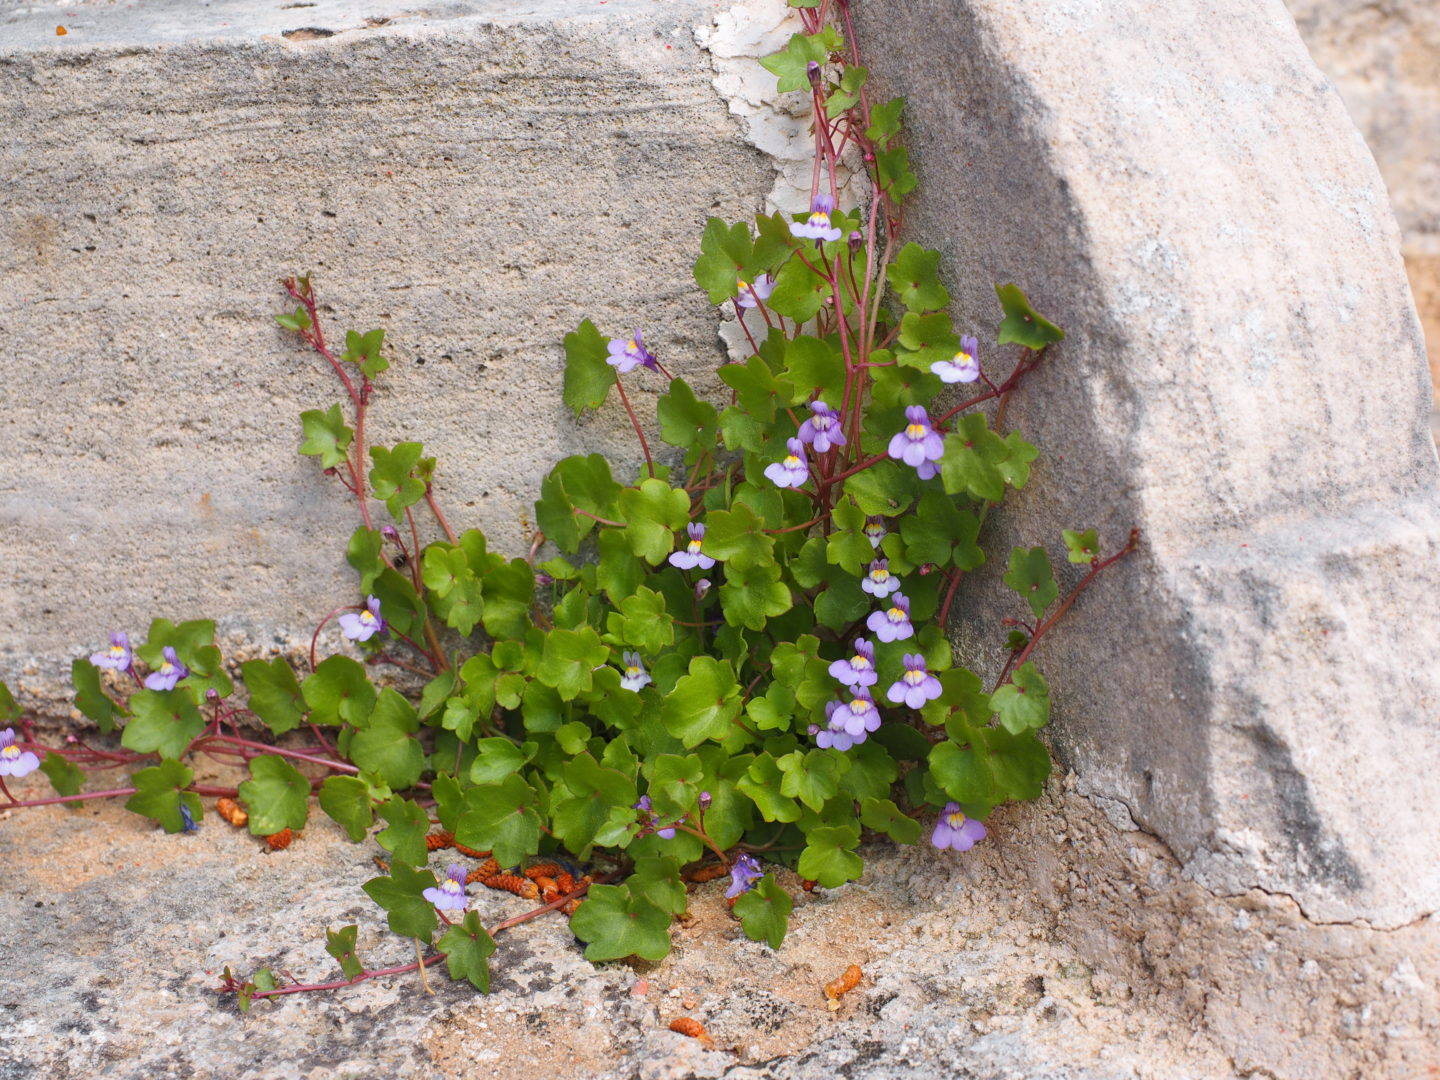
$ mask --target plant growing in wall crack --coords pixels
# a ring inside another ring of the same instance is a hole
[[[1036,732],[1049,721],[1049,690],[1032,654],[1077,594],[1137,542],[1104,557],[1094,531],[1064,533],[1068,562],[1088,569],[1064,601],[1045,548],[1015,549],[1003,579],[1021,598],[996,683],[954,665],[945,626],[959,588],[987,558],[978,543],[987,513],[1028,479],[1037,450],[1004,423],[1007,401],[1064,336],[1011,284],[995,290],[1005,318],[987,346],[952,325],[936,252],[900,239],[901,205],[917,183],[899,141],[903,101],[871,102],[844,3],[793,0],[806,28],[764,63],[785,90],[813,98],[816,158],[810,211],[706,223],[693,275],[713,303],[732,307],[749,349],[719,370],[726,400],[707,402],[650,350],[642,329],[598,328],[587,320],[565,338],[564,400],[578,414],[620,400],[645,460],[637,475],[621,475],[598,453],[560,460],[540,487],[531,551],[513,559],[491,551],[478,528],[456,533],[437,502],[437,466],[419,443],[371,444],[366,426],[373,385],[385,373],[383,330],[327,338],[309,275],[284,282],[294,307],[278,320],[333,367],[347,399],[303,415],[303,452],[354,495],[362,519],[346,552],[359,577],[358,602],[321,620],[303,673],[281,658],[243,663],[241,705],[208,622],[154,622],[142,646],[115,632],[107,649],[75,663],[76,706],[121,745],[106,751],[75,739],[58,748],[0,733],[0,790],[13,806],[126,794],[127,806],[177,833],[199,827],[203,796],[222,796],[221,813],[282,848],[318,806],[360,842],[380,819],[388,869],[364,886],[399,935],[416,939],[418,968],[445,960],[451,976],[487,989],[494,931],[560,908],[592,960],[664,957],[690,882],[729,876],[726,893],[747,936],[780,947],[792,905],[777,866],[828,889],[858,878],[867,835],[964,851],[986,836],[983,821],[1000,802],[1037,797],[1051,765]],[[224,979],[243,1002],[375,976],[356,954],[356,926],[328,934],[342,980],[281,986],[269,970]],[[510,891],[540,906],[488,930],[468,908],[467,888],[478,883]],[[232,790],[196,786],[186,758],[202,752],[246,764],[251,778]],[[869,187],[864,210],[841,210],[836,180],[844,154],[859,155]],[[17,799],[4,783],[40,768],[58,791],[55,799]],[[124,788],[82,793],[89,771],[143,763]],[[316,654],[321,628],[333,619],[366,658]],[[664,387],[654,419],[636,415],[626,386],[640,380]],[[274,745],[245,735],[243,716],[289,739]],[[432,872],[431,852],[454,848],[462,859]],[[19,715],[7,691],[0,694],[0,722]],[[389,685],[397,671],[410,674],[412,696]]]

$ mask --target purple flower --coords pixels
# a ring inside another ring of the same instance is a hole
[[[960,350],[949,360],[935,361],[931,366],[931,371],[945,383],[949,384],[973,382],[980,377],[980,366],[977,358],[978,346],[977,339],[973,336],[962,336]]]
[[[642,811],[648,816],[648,825],[653,828],[656,834],[664,839],[672,839],[677,834],[674,825],[663,827],[658,827],[658,822],[653,813],[651,800],[648,794],[641,796],[637,803],[633,804],[634,808]]]
[[[195,821],[192,813],[188,805],[181,801],[179,808],[182,819],[182,833],[191,833],[198,832],[200,827]]]
[[[698,601],[704,598],[712,586],[712,582],[707,578],[701,578],[695,584],[693,589],[694,597]]]
[[[919,709],[928,701],[938,698],[944,690],[936,677],[928,673],[925,658],[920,654],[906,654],[904,656],[905,673],[887,690],[887,697],[893,703],[903,703],[911,709]]]
[[[888,569],[888,559],[878,559],[872,561],[865,577],[861,583],[862,590],[874,596],[878,599],[883,599],[899,589],[901,584],[899,578],[891,575]]]
[[[957,851],[967,851],[987,835],[982,823],[966,816],[955,802],[948,802],[941,812],[932,836],[931,843],[940,849],[950,848]]]
[[[848,659],[837,660],[829,666],[829,674],[847,687],[856,686],[867,687],[872,686],[879,680],[875,667],[873,646],[868,640],[861,638],[854,642],[855,654]]]
[[[617,368],[620,373],[628,373],[637,366],[644,366],[653,370],[658,370],[658,362],[655,356],[644,347],[641,330],[636,328],[631,339],[610,339],[608,346],[609,355],[606,360],[607,364]]]
[[[868,517],[862,532],[869,541],[873,549],[879,550],[881,542],[888,533],[883,517],[874,516]]]
[[[881,641],[887,643],[898,640],[906,640],[915,633],[909,617],[910,603],[902,593],[896,593],[891,599],[891,606],[883,611],[872,612],[868,618],[866,625]]]
[[[893,436],[888,449],[888,456],[916,468],[918,477],[925,480],[933,477],[939,472],[933,463],[941,459],[944,451],[943,439],[932,427],[926,409],[922,406],[911,406],[906,408],[907,426]]]
[[[378,634],[384,635],[387,631],[387,624],[381,616],[380,601],[371,594],[366,601],[365,610],[343,614],[338,621],[345,638],[363,642]]]
[[[778,486],[784,488],[798,488],[809,479],[808,465],[803,442],[798,437],[787,440],[788,455],[781,461],[772,463],[765,468],[764,475]]]
[[[114,631],[109,634],[111,644],[105,651],[92,654],[89,661],[98,668],[127,671],[132,665],[132,654],[127,635],[124,631]]]
[[[763,871],[758,860],[748,853],[742,853],[737,858],[731,868],[731,883],[726,892],[726,897],[732,899],[753,888],[763,875]]]
[[[189,669],[179,661],[173,646],[165,646],[162,651],[163,658],[160,667],[145,677],[144,686],[148,689],[156,691],[168,691],[173,689],[180,679],[189,675]]]
[[[775,280],[767,273],[763,273],[752,282],[737,279],[737,285],[739,293],[735,300],[736,305],[740,308],[748,310],[757,307],[757,297],[759,302],[767,301],[775,286]]]
[[[39,768],[40,762],[36,754],[30,751],[22,751],[16,743],[13,727],[0,732],[0,776],[23,777]]]
[[[465,894],[466,874],[464,867],[458,864],[451,864],[447,870],[445,879],[436,887],[424,889],[421,895],[436,908],[443,910],[463,910],[467,905],[467,899]]]
[[[789,225],[793,236],[822,241],[836,241],[842,236],[842,230],[831,225],[830,214],[834,209],[834,200],[827,194],[822,193],[814,196],[812,203],[812,211],[805,223],[793,222]]]
[[[641,657],[638,652],[627,651],[623,653],[624,671],[620,684],[623,688],[634,692],[638,692],[653,681],[644,667]]]
[[[703,524],[691,523],[686,527],[689,538],[686,548],[671,553],[668,559],[670,565],[683,569],[692,569],[696,567],[707,570],[715,565],[716,560],[700,552],[705,529]]]
[[[846,722],[852,712],[845,703],[836,701],[826,702],[827,726],[814,732],[817,745],[822,748],[832,748],[842,752],[866,741],[868,733],[861,724],[858,734],[851,734],[846,727]]]
[[[867,734],[876,731],[881,723],[881,717],[868,689],[864,687],[854,687],[850,702],[842,702],[837,709],[830,712],[829,718],[831,730],[842,728],[844,732],[857,742],[863,741]]]
[[[825,453],[833,447],[845,445],[846,441],[838,416],[824,401],[816,401],[809,404],[813,415],[801,424],[798,433],[799,439],[804,443],[812,446],[817,453]]]

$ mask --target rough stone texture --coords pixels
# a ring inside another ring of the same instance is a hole
[[[945,249],[959,323],[992,332],[999,315],[990,282],[1016,281],[1071,334],[1009,414],[1045,451],[1031,487],[998,518],[989,542],[1057,542],[1060,528],[1096,525],[1112,546],[1134,525],[1144,529],[1144,552],[1096,589],[1040,656],[1057,690],[1056,747],[1095,793],[1117,800],[1174,848],[1197,881],[1230,895],[1257,888],[1292,895],[1311,919],[1399,926],[1440,908],[1440,811],[1430,778],[1440,762],[1440,642],[1429,614],[1440,609],[1440,504],[1422,342],[1401,265],[1397,231],[1372,159],[1279,1],[1167,4],[1163,21],[1148,3],[916,3],[858,10],[880,88],[906,94],[922,197],[906,228]],[[993,666],[998,616],[1014,606],[995,591],[958,622],[962,644],[979,663]]]
[[[1382,5],[1362,0],[1286,0],[1316,64],[1334,81],[1357,127],[1363,133],[1387,185],[1402,233],[1402,247],[1414,297],[1428,340],[1433,384],[1440,396],[1440,155],[1440,7],[1431,0],[1390,0]]]
[[[561,403],[562,337],[587,316],[609,334],[637,325],[676,373],[705,372],[721,357],[710,307],[688,280],[706,216],[741,217],[758,209],[774,175],[710,85],[715,71],[694,36],[720,6],[715,0],[611,0],[606,5],[496,0],[439,4],[374,25],[375,5],[336,0],[306,4],[168,1],[41,8],[0,3],[0,171],[7,179],[0,224],[0,369],[8,392],[0,432],[11,452],[0,480],[0,542],[11,554],[0,604],[0,674],[33,706],[65,712],[69,661],[99,645],[110,627],[142,634],[152,618],[216,617],[232,645],[262,649],[306,644],[321,614],[356,597],[343,542],[359,520],[350,496],[297,453],[300,411],[326,407],[344,394],[321,360],[273,325],[282,274],[313,268],[332,333],[384,326],[391,363],[371,412],[371,443],[419,439],[439,460],[438,495],[456,527],[483,526],[497,551],[524,554],[533,500],[548,464],[572,452],[600,450],[623,462],[639,459],[620,405],[576,423]],[[638,392],[637,409],[650,411],[656,382]]]
[[[574,1076],[618,1080],[699,1077],[816,1080],[1233,1080],[1429,1080],[1440,1061],[1440,967],[1431,924],[1391,932],[1308,923],[1293,902],[1256,891],[1225,901],[1186,879],[1168,851],[1111,807],[1106,814],[1059,780],[1039,803],[1001,809],[991,821],[991,839],[963,857],[871,846],[860,883],[807,895],[782,871],[797,898],[790,937],[778,953],[746,940],[724,906],[722,881],[695,888],[672,955],[658,964],[590,966],[557,915],[499,934],[489,998],[433,970],[429,997],[412,974],[258,1006],[248,1018],[211,992],[224,965],[247,973],[264,964],[310,983],[339,977],[324,949],[324,929],[357,923],[362,958],[373,967],[410,963],[414,947],[386,931],[382,914],[358,888],[375,874],[373,843],[351,846],[328,820],[316,820],[287,851],[268,855],[256,840],[208,815],[196,836],[168,836],[113,804],[70,813],[55,807],[0,816],[6,861],[0,925],[0,1075],[4,1080],[181,1077],[245,1080]],[[832,1021],[819,988],[853,962],[865,977]],[[488,926],[527,909],[509,895],[473,887],[474,905]],[[700,1018],[719,1045],[713,1052],[664,1028],[681,1014]]]

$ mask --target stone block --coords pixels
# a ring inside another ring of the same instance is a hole
[[[705,296],[688,282],[705,217],[753,214],[775,176],[711,85],[715,71],[695,32],[713,21],[714,0],[612,0],[603,6],[554,0],[449,2],[378,19],[387,10],[349,0],[306,3],[166,0],[139,5],[0,5],[0,172],[7,180],[0,221],[0,371],[6,387],[0,430],[10,455],[0,477],[0,541],[9,555],[0,605],[0,672],[31,706],[66,712],[69,661],[98,647],[112,627],[142,636],[151,618],[217,618],[227,643],[262,649],[306,644],[320,615],[357,599],[343,544],[359,518],[350,496],[299,455],[299,412],[339,401],[342,391],[321,360],[275,326],[282,275],[313,269],[333,340],[345,329],[385,328],[390,363],[371,413],[372,444],[419,440],[439,459],[438,496],[456,527],[482,526],[499,552],[525,554],[535,494],[548,465],[569,453],[600,450],[637,465],[640,456],[619,405],[576,422],[561,403],[562,337],[587,316],[610,335],[637,326],[676,373],[706,372],[723,356]],[[658,380],[637,392],[650,410]]]
[[[855,7],[879,94],[907,95],[911,153],[923,187],[906,233],[945,252],[958,324],[992,335],[999,315],[991,283],[1014,281],[1070,333],[1009,413],[1045,455],[1025,493],[992,519],[990,542],[1058,545],[1060,528],[1098,527],[1113,546],[1138,525],[1144,551],[1089,593],[1037,657],[1055,687],[1057,750],[1095,794],[1123,802],[1141,826],[1165,839],[1197,881],[1227,895],[1255,888],[1292,895],[1311,919],[1400,926],[1440,907],[1440,812],[1431,779],[1440,762],[1440,504],[1423,345],[1400,259],[1398,231],[1372,158],[1279,0],[1168,4],[919,0],[903,5]],[[1015,608],[993,579],[954,628],[967,659],[994,670],[1001,617]],[[1003,371],[1011,359],[990,349],[982,359]]]

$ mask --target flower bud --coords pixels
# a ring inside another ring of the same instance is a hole
[[[807,66],[807,77],[812,87],[818,90],[821,85],[821,65],[815,61],[810,61]]]
[[[699,796],[698,801],[698,805],[701,812],[707,811],[710,807],[712,803],[712,797],[710,791],[702,791]]]
[[[546,572],[537,570],[534,575],[535,583],[537,587],[548,587],[554,583],[554,578]]]
[[[382,538],[393,543],[400,543],[400,535],[396,527],[390,524],[386,524],[381,527],[380,531]]]
[[[859,252],[863,245],[863,235],[858,231],[851,231],[848,237],[848,243],[852,254]]]
[[[209,688],[206,692],[206,700],[213,703],[220,701],[220,696],[217,690],[213,688]]]
[[[694,595],[696,600],[702,599],[710,589],[712,584],[710,580],[706,578],[701,578],[694,584]]]

